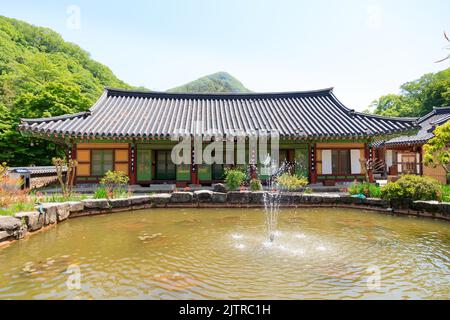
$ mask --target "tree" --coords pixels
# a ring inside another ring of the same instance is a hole
[[[427,166],[436,167],[439,165],[443,166],[447,173],[450,173],[450,121],[447,121],[444,125],[437,127],[434,133],[435,137],[428,142],[424,147],[425,154],[424,157],[424,164]]]
[[[387,116],[406,117],[420,117],[432,111],[434,107],[442,107],[450,105],[450,67],[440,72],[427,74],[420,78],[402,85],[400,94],[389,94],[381,97],[370,104],[369,109],[376,114]]]
[[[446,41],[450,43],[450,39],[446,32],[444,32],[444,37],[446,40]],[[446,60],[450,59],[450,53],[448,56],[443,59],[442,59],[436,62],[438,63],[442,62]],[[450,46],[446,46],[445,49],[450,50]]]
[[[102,93],[105,86],[127,88],[132,88],[117,78],[107,67],[91,59],[88,53],[75,44],[65,42],[59,34],[47,28],[36,27],[21,21],[0,16],[0,151],[0,162],[8,162],[9,166],[51,165],[53,157],[63,157],[63,148],[50,142],[30,137],[24,137],[17,130],[17,126],[20,122],[20,118],[36,118],[63,115],[87,110],[98,98]]]
[[[68,161],[64,159],[58,158],[53,158],[52,161],[55,167],[57,175],[58,181],[60,182],[62,193],[65,197],[69,197],[71,195],[73,187],[75,176],[75,170],[79,163],[75,160],[70,160]],[[65,170],[66,174],[63,174]]]

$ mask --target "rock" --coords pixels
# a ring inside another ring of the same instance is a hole
[[[353,197],[353,196],[348,195],[344,195],[339,197],[342,204],[356,205],[364,205],[368,204],[368,202],[366,198]]]
[[[84,206],[83,202],[79,201],[75,201],[71,202],[67,202],[67,203],[69,206],[69,210],[71,213],[74,212],[80,212],[84,210]]]
[[[259,191],[257,192],[252,192],[250,195],[250,202],[251,204],[255,204],[264,205],[265,200],[265,196],[266,192]]]
[[[435,213],[440,211],[440,203],[437,201],[414,201],[411,206],[411,209],[418,211],[422,211],[431,213]]]
[[[24,239],[27,234],[28,230],[26,225],[22,225],[18,230],[14,231],[13,236],[16,240]]]
[[[156,194],[150,196],[152,204],[159,205],[163,205],[168,204],[171,198],[171,194]]]
[[[353,204],[358,205],[367,205],[368,203],[367,198],[363,198],[353,197]]]
[[[281,205],[287,206],[290,205],[294,203],[294,198],[293,194],[289,192],[288,193],[284,193],[284,192],[279,195],[280,206]]]
[[[201,203],[208,203],[212,202],[213,193],[212,191],[202,190],[203,191],[198,191],[194,192],[194,194],[195,200]]]
[[[230,192],[227,194],[228,202],[232,204],[248,204],[250,203],[250,199],[251,193],[252,192],[246,191],[242,192]]]
[[[305,194],[301,197],[300,202],[302,204],[307,204],[311,203],[312,198],[312,194]]]
[[[214,184],[213,187],[213,192],[222,193],[227,193],[227,189],[225,185],[223,184]]]
[[[322,199],[322,203],[327,204],[338,204],[340,200],[340,196],[337,194],[323,194],[325,195],[321,195]]]
[[[349,195],[343,195],[341,196],[340,197],[340,202],[343,204],[353,204],[355,200],[354,200],[355,198]]]
[[[60,222],[64,221],[69,218],[70,212],[70,205],[67,203],[59,203],[56,208],[57,214],[57,221]]]
[[[37,211],[44,215],[44,226],[51,225],[65,220],[69,217],[70,213],[70,207],[69,203],[46,203],[36,207]]]
[[[15,231],[21,228],[22,224],[21,220],[18,219],[14,217],[8,216],[0,216],[0,231],[14,232]]]
[[[131,206],[131,199],[112,199],[109,201],[111,208],[126,208]]]
[[[15,217],[20,220],[24,220],[26,224],[29,231],[33,232],[41,229],[44,225],[44,214],[38,213],[40,212],[34,211],[36,212],[25,212],[17,213]]]
[[[301,198],[301,203],[310,204],[321,204],[323,199],[321,195],[315,194],[304,194]]]
[[[131,204],[134,205],[143,205],[151,203],[151,197],[149,196],[133,196],[135,197],[131,197]]]
[[[107,199],[85,199],[87,200],[82,200],[82,202],[84,206],[84,208],[89,209],[110,209],[110,205]]]
[[[212,197],[212,202],[215,203],[226,203],[227,201],[227,195],[228,194],[224,193],[213,192]]]
[[[0,243],[4,241],[6,241],[13,236],[12,235],[12,234],[6,231],[0,231]]]
[[[389,203],[387,200],[376,198],[367,198],[366,200],[367,204],[374,207],[385,208],[385,209],[389,208]]]
[[[44,226],[46,226],[54,224],[57,222],[57,208],[58,204],[50,203],[46,204],[42,204],[41,206],[37,206],[36,209],[40,212],[44,214]],[[40,211],[42,208],[42,212]]]
[[[290,204],[293,205],[298,205],[302,203],[303,195],[304,194],[300,193],[294,192],[295,193],[290,193]]]
[[[393,210],[394,209],[402,209],[407,210],[411,208],[413,204],[413,203],[411,199],[401,198],[393,198],[395,199],[391,199],[390,204]]]
[[[194,195],[193,193],[189,192],[176,192],[171,195],[170,200],[171,203],[190,203],[193,201]]]
[[[439,212],[445,217],[449,217],[450,219],[450,203],[448,202],[443,202],[438,205],[439,209]]]

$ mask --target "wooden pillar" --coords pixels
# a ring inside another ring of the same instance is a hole
[[[77,160],[77,144],[75,143],[73,143],[69,152],[69,161],[70,159],[74,160]],[[78,174],[77,172],[77,168],[75,168],[75,174],[74,183],[76,186],[77,182],[77,178]]]
[[[370,143],[366,143],[365,146],[365,155],[366,161],[369,160],[371,165],[371,166],[368,171],[369,182],[372,183],[374,183],[375,182],[373,172],[373,171],[374,151],[372,146],[370,146]]]
[[[420,146],[417,151],[419,154],[419,162],[420,160],[419,167],[420,168],[419,175],[422,176],[423,176],[423,148],[424,147]]]
[[[137,170],[136,166],[137,160],[136,162],[137,153],[136,146],[134,143],[130,143],[129,146],[129,174],[130,184],[133,185],[137,183]]]
[[[200,184],[199,183],[198,176],[198,165],[194,164],[196,159],[194,147],[192,147],[191,153],[192,157],[191,162],[191,184],[196,185]]]
[[[309,147],[309,155],[310,153],[309,160],[309,168],[310,182],[313,184],[317,183],[317,167],[316,148],[316,144],[310,144]]]

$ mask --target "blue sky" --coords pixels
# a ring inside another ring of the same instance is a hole
[[[243,82],[245,86],[255,91],[291,91],[335,87],[335,93],[349,107],[362,110],[373,100],[384,94],[396,92],[402,83],[418,78],[424,73],[438,71],[450,66],[448,62],[439,64],[433,62],[445,56],[443,30],[450,30],[450,0],[413,1],[409,0],[384,1],[344,0],[295,1],[247,0],[160,0],[144,1],[132,0],[86,1],[82,0],[62,1],[0,0],[0,14],[24,20],[37,25],[50,27],[61,34],[67,40],[78,44],[96,59],[110,67],[118,77],[133,85],[146,87],[153,90],[165,90],[217,71],[227,71]],[[80,9],[79,24],[72,24],[77,21],[72,5]]]

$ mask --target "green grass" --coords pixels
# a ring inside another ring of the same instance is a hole
[[[0,211],[0,215],[5,216],[12,216],[17,213],[20,212],[27,212],[34,211],[35,209],[35,204],[33,203],[25,203],[21,202],[19,203],[15,203],[11,205],[6,208],[1,208]]]
[[[0,208],[0,215],[7,216],[12,216],[17,213],[21,212],[25,212],[34,211],[37,203],[57,203],[75,201],[81,201],[90,197],[86,195],[74,194],[70,196],[64,196],[61,194],[41,194],[43,195],[35,194],[31,194],[27,197],[27,201],[23,200],[21,202],[17,202],[7,206],[6,208]]]
[[[39,202],[46,203],[58,203],[63,202],[80,201],[89,198],[87,195],[79,194],[74,194],[70,196],[65,196],[61,194],[52,194],[48,195],[45,195],[41,198],[39,198]]]

